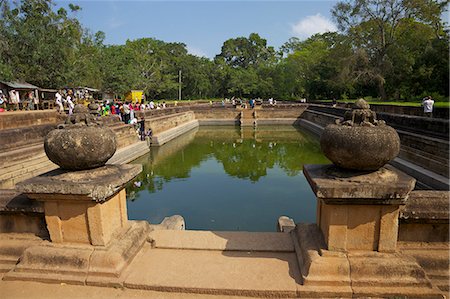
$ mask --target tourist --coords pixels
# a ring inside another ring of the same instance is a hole
[[[139,133],[140,139],[141,141],[145,141],[145,118],[143,117],[141,117],[141,120],[139,122]]]
[[[434,101],[431,96],[427,96],[429,97],[425,97],[422,101],[422,105],[424,109],[424,115],[427,117],[432,117],[432,116]]]
[[[135,114],[133,104],[131,103],[129,103],[130,116],[130,120],[133,120],[135,118]]]
[[[255,99],[250,99],[249,102],[250,108],[253,109],[254,109],[255,103]]]
[[[150,101],[149,105],[151,110],[155,109],[155,105],[153,101]]]
[[[34,100],[33,93],[34,92],[30,91],[28,92],[27,93],[27,105],[26,109],[29,110],[34,110]]]
[[[20,106],[19,107],[20,99],[18,92],[13,89],[9,91],[10,103],[13,107],[13,110],[19,110]]]
[[[268,101],[269,105],[271,105],[272,107],[273,103],[273,98],[269,98]]]
[[[62,99],[61,92],[62,91],[58,90],[55,95],[55,100],[57,112],[62,113],[64,110],[63,104],[62,103]]]
[[[74,101],[73,97],[73,93],[71,89],[70,91],[69,89],[68,94],[66,98],[66,102],[69,110],[69,115],[72,115],[73,113],[74,106],[75,106],[73,101]]]
[[[337,106],[337,102],[335,98],[333,98],[332,101],[332,107],[336,107]]]
[[[167,102],[163,101],[162,106],[163,109],[166,108],[166,103]]]
[[[125,102],[123,105],[123,109],[122,118],[125,124],[128,124],[130,121],[130,114],[131,110],[130,112],[129,102]]]
[[[8,109],[6,105],[7,101],[6,97],[1,89],[0,90],[0,108],[4,110]]]
[[[34,96],[33,98],[35,110],[39,110],[39,106],[40,100],[38,96]]]
[[[124,117],[124,107],[123,103],[119,102],[118,105],[119,105],[119,109],[118,110],[119,116],[121,120],[121,121],[125,122]]]

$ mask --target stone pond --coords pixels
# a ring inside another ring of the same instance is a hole
[[[262,231],[275,231],[278,217],[285,214],[298,222],[315,222],[316,199],[302,172],[303,164],[326,164],[330,161],[321,154],[318,138],[297,127],[291,126],[265,126],[243,129],[233,126],[201,126],[158,148],[152,148],[152,152],[132,162],[143,165],[143,172],[127,186],[128,202],[128,212],[130,219],[146,220],[152,223],[159,223],[167,216],[178,214],[184,217],[187,229]]]

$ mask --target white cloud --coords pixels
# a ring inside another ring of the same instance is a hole
[[[292,29],[292,33],[296,36],[302,38],[307,38],[317,33],[321,33],[337,31],[336,27],[331,21],[320,14],[308,16],[303,19],[299,21],[291,27]]]
[[[189,54],[196,55],[194,56],[204,57],[208,58],[207,54],[202,50],[199,48],[194,47],[187,45],[187,47],[186,47]]]

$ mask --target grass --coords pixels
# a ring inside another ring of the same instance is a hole
[[[400,101],[402,102],[390,101],[370,101],[369,99],[368,103],[370,104],[389,105],[402,106],[417,107],[421,107],[421,102],[411,101],[412,102],[408,102]],[[450,108],[450,102],[435,102],[433,107],[440,108]],[[338,102],[343,103],[352,103],[356,101],[356,99],[354,100],[338,100]]]

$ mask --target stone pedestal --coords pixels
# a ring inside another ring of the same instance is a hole
[[[112,285],[121,285],[121,276],[124,270],[141,248],[146,241],[149,226],[147,222],[128,221],[126,203],[125,185],[142,171],[142,165],[108,165],[94,169],[78,171],[67,171],[59,169],[25,181],[17,185],[18,190],[26,194],[30,198],[43,202],[44,207],[45,219],[51,242],[44,242],[39,246],[27,248],[13,271],[9,272],[4,279],[48,281],[57,281],[81,284]]]
[[[332,165],[305,165],[304,173],[317,197],[317,223],[323,233],[328,250],[345,252],[355,250],[386,252],[395,252],[397,240],[399,207],[405,204],[409,194],[415,186],[415,180],[390,166],[386,166],[374,172],[361,172],[344,170]]]
[[[384,297],[404,296],[418,298],[442,298],[438,290],[434,288],[421,266],[413,259],[396,252],[399,207],[405,204],[416,180],[387,165],[374,172],[363,172],[344,170],[333,165],[304,165],[304,173],[317,197],[317,224],[297,224],[294,235],[299,244],[296,251],[304,282],[305,290],[321,288],[325,291],[334,291],[336,297]],[[305,291],[304,296],[311,295]]]

